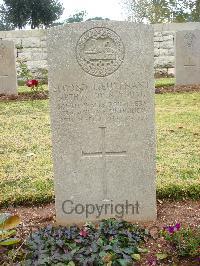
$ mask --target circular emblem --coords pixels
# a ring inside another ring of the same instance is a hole
[[[124,50],[124,46],[122,42],[120,37],[114,31],[107,28],[101,27],[95,27],[85,32],[79,39],[76,47],[76,51],[77,61],[84,71],[91,75],[100,77],[107,76],[115,72],[119,68],[123,61],[125,52]]]
[[[195,40],[195,35],[192,33],[190,32],[186,34],[185,34],[184,38],[185,36],[185,40],[186,46],[187,46],[191,48],[193,44],[194,38]]]

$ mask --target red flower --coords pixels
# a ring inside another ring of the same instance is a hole
[[[88,235],[88,233],[86,229],[82,229],[82,231],[81,229],[79,235],[83,237],[87,237]]]
[[[34,80],[28,80],[26,83],[27,86],[30,87],[37,87],[39,83],[38,80],[32,79]]]

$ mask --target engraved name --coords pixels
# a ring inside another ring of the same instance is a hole
[[[80,121],[100,121],[105,113],[107,120],[119,120],[124,118],[129,119],[134,118],[134,115],[145,114],[148,110],[146,95],[147,93],[143,92],[142,88],[149,86],[147,83],[141,83],[137,82],[133,84],[130,84],[126,82],[111,82],[103,83],[88,84],[84,83],[80,84],[61,85],[57,87],[54,87],[54,89],[57,93],[57,108],[62,114],[64,120],[69,122]]]

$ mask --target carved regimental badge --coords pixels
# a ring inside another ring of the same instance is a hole
[[[185,45],[186,46],[188,47],[191,48],[196,37],[193,33],[187,33],[187,35],[186,33],[184,37]]]
[[[114,72],[119,68],[123,61],[125,52],[124,50],[124,46],[120,37],[114,31],[107,28],[101,27],[96,27],[87,31],[82,35],[78,41],[76,48],[77,61],[84,71],[91,75],[101,77],[110,75]]]

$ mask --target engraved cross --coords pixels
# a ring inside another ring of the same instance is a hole
[[[191,56],[189,56],[187,61],[188,62],[184,64],[184,67],[195,67],[196,65],[194,61]]]
[[[96,157],[101,158],[102,162],[102,176],[103,194],[104,200],[107,200],[108,194],[107,184],[106,169],[106,157],[110,157],[113,156],[117,157],[122,156],[126,156],[127,151],[106,151],[106,141],[105,143],[106,135],[106,127],[99,127],[101,130],[101,151],[93,152],[86,152],[82,151],[82,157]]]

